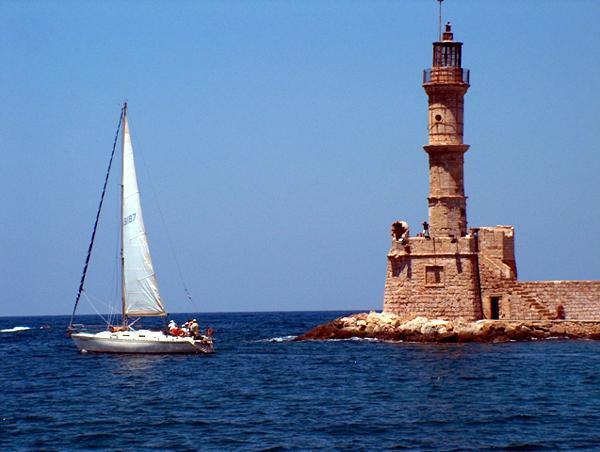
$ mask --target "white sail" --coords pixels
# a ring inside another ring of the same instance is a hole
[[[125,314],[129,316],[161,316],[166,315],[161,299],[149,249],[142,213],[140,197],[137,180],[132,146],[127,119],[125,115],[123,130],[123,171],[122,175],[123,193],[123,216],[121,225],[123,237],[123,257],[124,261],[123,278],[125,305]]]
[[[197,329],[192,328],[190,334],[182,335],[172,332],[143,329],[134,329],[133,325],[138,321],[129,322],[128,316],[162,316],[166,315],[160,296],[147,241],[142,212],[130,134],[126,116],[127,104],[124,103],[117,133],[122,129],[122,163],[121,236],[123,320],[120,326],[108,324],[107,330],[95,333],[77,330],[78,326],[72,322],[83,287],[96,231],[115,150],[113,147],[94,228],[75,305],[69,326],[69,334],[81,352],[118,353],[208,354],[214,352],[213,340],[208,329],[206,335],[199,334]]]

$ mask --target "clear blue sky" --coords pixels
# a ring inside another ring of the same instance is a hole
[[[0,125],[2,164],[0,266],[0,315],[69,314],[74,300],[122,100],[129,99],[133,142],[138,158],[142,199],[160,286],[170,311],[194,311],[184,295],[168,241],[169,235],[198,310],[211,311],[381,309],[391,222],[405,218],[416,230],[427,214],[427,158],[421,146],[427,141],[426,97],[421,87],[421,70],[431,65],[431,44],[437,32],[437,3],[432,0],[376,1],[157,1],[105,2],[0,0]],[[455,38],[464,42],[463,65],[471,70],[471,88],[466,96],[465,141],[472,146],[466,157],[465,172],[469,226],[508,224],[516,226],[519,279],[600,279],[600,150],[598,145],[600,100],[600,2],[595,0],[533,1],[444,1],[444,19],[454,23]],[[116,204],[108,203],[90,276],[90,293],[108,299],[113,292]],[[112,195],[118,181],[111,179]]]

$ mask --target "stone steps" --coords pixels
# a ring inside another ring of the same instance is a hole
[[[518,290],[518,289],[513,292],[513,295],[519,296],[523,302],[527,304],[530,310],[534,312],[539,316],[541,320],[553,320],[556,316],[545,305],[541,303],[528,291]]]

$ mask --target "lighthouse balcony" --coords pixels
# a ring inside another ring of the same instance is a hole
[[[458,67],[448,66],[443,66],[437,67],[425,69],[423,72],[423,84],[437,83],[444,84],[470,84],[470,70]]]

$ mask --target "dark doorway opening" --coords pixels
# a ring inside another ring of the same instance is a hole
[[[490,300],[490,315],[491,319],[499,319],[500,309],[500,303],[501,297],[491,297]]]

